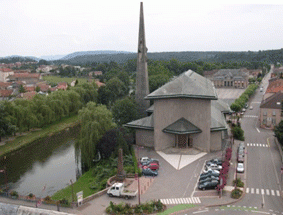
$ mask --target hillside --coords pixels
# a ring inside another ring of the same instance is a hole
[[[270,63],[283,62],[283,48],[278,50],[272,50],[253,52],[249,51],[245,52],[164,52],[148,53],[148,59],[155,60],[163,60],[168,61],[174,58],[182,62],[197,61],[199,60],[209,62],[263,62]],[[136,53],[120,53],[116,54],[97,54],[81,55],[71,58],[65,60],[61,59],[53,62],[55,64],[60,64],[64,63],[66,64],[81,65],[90,64],[95,62],[100,63],[106,62],[108,63],[112,61],[122,64],[126,62],[131,59],[136,59],[137,55]]]

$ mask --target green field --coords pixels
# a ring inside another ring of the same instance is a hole
[[[64,77],[64,78],[57,76],[43,76],[43,80],[54,83],[56,83],[56,84],[60,82],[67,82],[69,84],[76,79],[78,80],[78,83],[79,85],[87,82],[88,79],[87,78],[83,78],[69,77]]]

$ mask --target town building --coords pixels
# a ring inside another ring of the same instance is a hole
[[[8,81],[8,77],[11,75],[14,75],[14,71],[12,69],[8,68],[0,68],[0,82],[6,82]]]
[[[172,147],[185,148],[192,147],[207,152],[221,150],[222,144],[227,137],[227,130],[228,128],[224,114],[232,111],[228,105],[222,101],[218,101],[216,91],[211,81],[190,70],[182,74],[145,97],[146,100],[151,100],[154,106],[149,108],[149,112],[153,112],[150,116],[128,123],[124,126],[136,129],[136,144],[143,146],[152,147],[157,151]]]
[[[283,91],[283,79],[274,78],[269,80],[269,84],[267,88],[263,97],[263,100],[265,100],[275,94],[279,92]]]
[[[214,74],[212,79],[211,79],[214,84],[215,87],[218,88],[226,87],[227,88],[245,88],[248,86],[249,74],[248,70],[244,68],[242,69],[222,69],[218,71],[218,72]]]
[[[260,117],[259,122],[260,120],[260,126],[266,128],[273,128],[281,122],[283,116],[282,113],[283,95],[283,91],[279,91],[279,92],[273,94],[266,99],[261,102],[260,109]]]

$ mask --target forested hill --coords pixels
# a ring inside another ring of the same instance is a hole
[[[270,63],[283,62],[283,48],[278,50],[271,50],[254,52],[250,51],[244,52],[168,52],[148,53],[148,59],[155,60],[163,60],[168,61],[174,58],[182,62],[195,61],[202,60],[200,61],[213,62],[263,62]],[[77,56],[73,58],[69,58],[68,60],[57,60],[52,62],[55,64],[63,64],[83,65],[90,64],[95,62],[100,63],[108,63],[112,61],[116,62],[120,64],[124,63],[131,59],[136,59],[137,55],[136,53],[131,53],[127,54],[123,53],[119,53],[117,54],[113,54],[87,55]]]

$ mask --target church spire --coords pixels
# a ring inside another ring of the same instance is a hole
[[[137,64],[136,85],[136,101],[138,105],[140,114],[142,116],[146,116],[146,109],[149,108],[149,100],[146,100],[143,98],[149,94],[148,71],[147,66],[147,50],[145,38],[144,15],[143,17],[143,2],[141,2],[140,5],[140,17],[139,30],[138,49]]]

